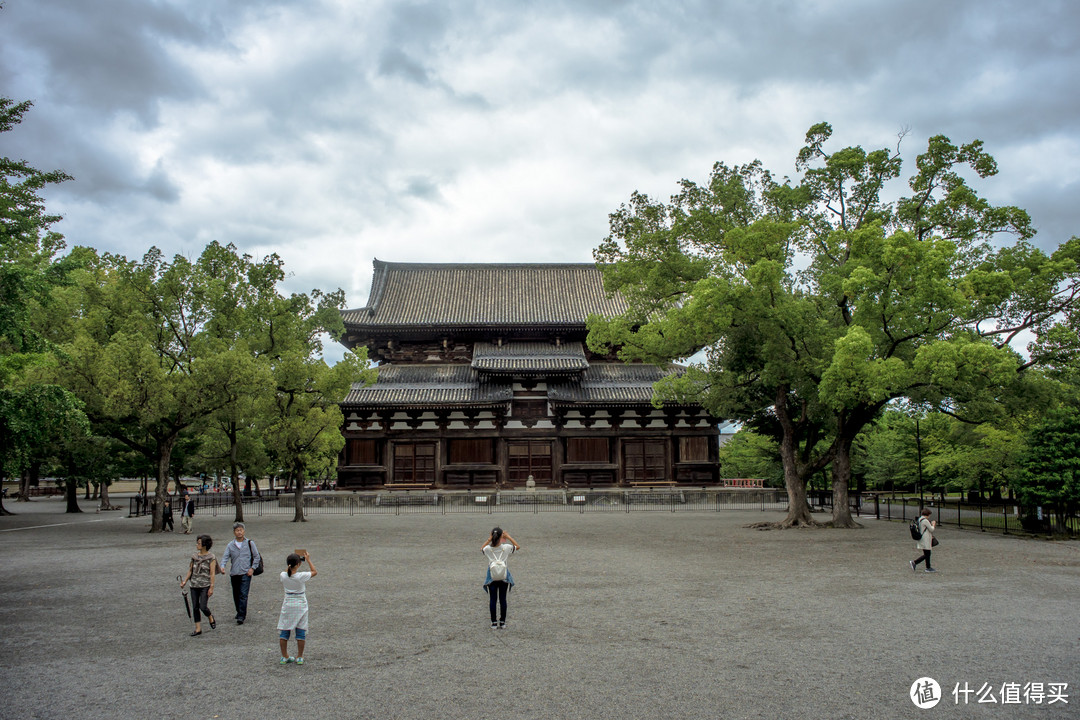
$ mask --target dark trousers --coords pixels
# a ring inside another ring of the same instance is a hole
[[[498,600],[500,611],[499,622],[505,622],[507,611],[507,594],[509,587],[508,581],[492,581],[487,587],[489,595],[490,616],[492,624],[496,622],[496,604]]]
[[[198,588],[196,587],[190,587],[193,610],[193,620],[197,623],[201,622],[200,610],[209,619],[212,615],[208,608],[209,587]]]
[[[914,563],[916,565],[925,562],[926,569],[931,569],[931,549],[923,549],[923,556],[915,560]]]
[[[236,620],[246,620],[246,615],[251,577],[245,573],[240,575],[231,575],[230,578],[234,603],[236,610]]]

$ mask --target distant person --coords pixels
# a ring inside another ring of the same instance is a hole
[[[202,634],[201,619],[201,614],[205,614],[212,629],[216,627],[216,622],[208,607],[208,600],[213,595],[214,589],[215,577],[219,569],[215,555],[209,552],[212,545],[212,538],[207,535],[199,535],[196,540],[196,552],[191,556],[188,572],[180,584],[182,589],[190,580],[190,588],[195,629],[190,635],[194,637]]]
[[[506,564],[507,558],[521,546],[499,527],[495,527],[482,547],[482,551],[488,559],[488,569],[484,587],[489,596],[491,629],[505,629],[507,610],[507,595],[514,583],[513,579]],[[500,611],[496,619],[496,604],[498,600]]]
[[[919,527],[922,534],[920,539],[917,542],[916,549],[922,550],[922,556],[914,560],[908,561],[912,571],[916,571],[916,567],[921,563],[925,563],[925,572],[937,572],[931,565],[931,556],[932,548],[936,541],[934,537],[934,533],[936,529],[936,521],[929,520],[933,512],[928,508],[924,508],[921,512],[921,516],[919,522]]]
[[[185,488],[182,495],[181,502],[181,523],[184,534],[191,534],[193,522],[193,517],[195,510],[195,502],[193,497],[189,491]]]
[[[238,625],[243,625],[246,619],[249,592],[251,579],[254,574],[254,569],[261,563],[261,556],[255,544],[245,536],[246,528],[243,522],[236,522],[233,526],[235,540],[229,543],[220,561],[221,570],[224,574],[224,565],[228,563],[234,603],[236,610],[235,620]]]
[[[294,552],[287,557],[287,571],[280,572],[280,579],[284,587],[284,597],[278,621],[279,641],[281,655],[280,664],[294,663],[303,665],[308,623],[308,604],[306,596],[306,582],[318,574],[308,552],[304,551],[302,556]],[[288,642],[292,631],[296,632],[297,654],[295,658],[288,655]],[[304,562],[308,563],[309,571],[299,572],[299,566]]]
[[[171,507],[172,498],[166,494],[164,504],[162,510],[162,531],[174,532],[174,522],[172,506]]]

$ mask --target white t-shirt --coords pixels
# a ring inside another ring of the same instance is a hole
[[[313,575],[309,572],[296,572],[290,577],[287,571],[283,571],[279,574],[286,593],[302,593],[306,592],[306,582],[310,580]]]
[[[496,547],[489,545],[482,550],[489,560],[489,563],[498,560],[505,562],[514,551],[514,546],[509,543],[504,543]]]

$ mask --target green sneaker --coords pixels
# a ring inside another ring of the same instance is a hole
[[[284,665],[288,664],[291,660],[290,658],[282,657],[281,656],[279,663],[280,665]]]
[[[296,658],[295,663],[299,665],[303,665],[304,663],[304,659],[303,657],[300,657]]]

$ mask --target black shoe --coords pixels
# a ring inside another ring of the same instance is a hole
[[[243,625],[245,621],[244,619],[237,619],[236,622],[237,625]]]
[[[212,617],[209,621],[209,626],[210,624],[211,629],[216,629],[216,622]]]
[[[190,636],[194,637],[197,636],[199,636],[203,633],[200,631],[194,631],[190,633]]]

